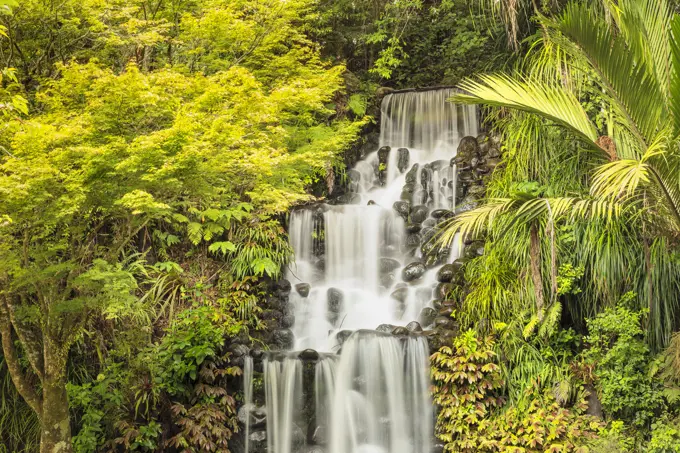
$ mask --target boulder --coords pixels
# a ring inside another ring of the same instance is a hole
[[[278,329],[273,332],[273,339],[274,343],[279,349],[286,350],[291,349],[294,345],[294,335],[291,330],[286,328],[287,329]]]
[[[381,324],[375,329],[377,332],[384,333],[390,333],[398,326],[394,326],[389,324]]]
[[[411,332],[421,332],[423,331],[422,327],[420,323],[416,321],[412,321],[406,325],[406,329],[407,329]]]
[[[410,211],[410,203],[407,201],[398,201],[393,204],[393,208],[402,218],[407,219]]]
[[[430,307],[426,307],[421,310],[419,317],[419,321],[420,325],[427,327],[433,323],[437,315],[436,310]]]
[[[282,279],[276,282],[276,289],[282,293],[282,294],[286,294],[290,293],[291,289],[291,282],[286,279]]]
[[[450,283],[453,279],[456,272],[456,267],[452,264],[447,264],[442,266],[437,273],[437,281],[444,283]]]
[[[406,287],[395,289],[390,295],[391,298],[400,302],[403,303],[405,302],[408,295],[409,289]]]
[[[421,278],[426,271],[425,265],[422,262],[418,261],[417,262],[413,262],[407,265],[402,271],[402,280],[409,282],[417,280]]]
[[[480,149],[479,144],[476,138],[471,136],[467,136],[462,138],[459,144],[457,151],[457,155],[465,159],[469,162],[473,157],[480,157]]]
[[[424,205],[417,205],[412,208],[410,212],[410,218],[411,222],[416,223],[422,223],[427,219],[429,211],[428,207]]]
[[[435,287],[434,295],[435,299],[442,300],[447,299],[449,295],[454,289],[454,285],[450,283],[440,283]]]
[[[314,361],[318,360],[319,356],[319,354],[316,350],[310,349],[305,349],[298,354],[298,358],[305,361]]]
[[[420,232],[423,226],[419,223],[408,223],[405,228],[406,228],[407,233],[411,234]]]
[[[296,292],[302,297],[307,297],[309,294],[311,287],[312,286],[308,283],[300,283],[295,285]]]
[[[388,273],[393,271],[401,267],[401,263],[397,260],[393,258],[385,257],[381,257],[379,260],[379,268],[381,273]]]
[[[435,219],[446,219],[450,218],[454,216],[453,212],[447,209],[438,209],[433,211],[432,211],[430,215]]]
[[[408,335],[411,333],[410,332],[406,327],[400,326],[398,327],[396,327],[391,333],[396,336],[401,336]]]
[[[406,148],[399,148],[397,151],[397,167],[402,174],[408,167],[410,159],[410,151]]]
[[[328,311],[335,313],[341,312],[343,308],[344,295],[342,291],[336,288],[329,288],[327,291],[327,305]]]
[[[417,181],[417,177],[419,168],[419,164],[415,163],[408,172],[405,177],[405,182],[408,183],[414,183]]]
[[[425,190],[417,190],[412,196],[413,203],[416,204],[424,204],[427,202],[429,195],[427,191]]]
[[[353,331],[349,330],[341,330],[343,331],[339,331],[336,335],[336,339],[339,345],[341,345],[352,335]]]
[[[379,163],[382,164],[387,164],[388,157],[391,150],[391,147],[387,146],[382,146],[378,151],[378,155]]]

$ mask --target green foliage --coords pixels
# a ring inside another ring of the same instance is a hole
[[[620,304],[616,307],[608,309],[593,319],[588,321],[588,336],[584,339],[587,347],[583,354],[583,359],[594,366],[598,389],[603,408],[610,417],[629,420],[640,426],[648,424],[657,417],[664,404],[659,384],[653,381],[649,375],[649,348],[643,340],[643,331],[641,326],[642,312],[634,312]]]
[[[649,453],[676,453],[680,452],[680,421],[676,419],[672,420],[662,419],[652,423],[652,428],[651,439],[646,451]]]

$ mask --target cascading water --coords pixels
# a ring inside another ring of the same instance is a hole
[[[387,95],[382,102],[380,149],[366,157],[348,172],[351,204],[337,205],[324,204],[291,212],[289,228],[290,241],[296,259],[287,276],[296,289],[289,294],[295,319],[292,329],[295,350],[314,350],[305,356],[314,358],[313,377],[305,378],[305,362],[295,353],[270,353],[264,361],[264,380],[267,414],[267,444],[269,453],[325,452],[330,453],[427,453],[430,449],[433,416],[429,395],[428,345],[418,320],[426,329],[434,317],[424,315],[431,309],[438,267],[457,258],[463,246],[458,237],[449,250],[428,255],[436,225],[450,216],[456,205],[457,173],[453,159],[461,137],[477,134],[476,108],[445,102],[452,90],[419,91]],[[303,396],[306,390],[314,393],[314,398]]]

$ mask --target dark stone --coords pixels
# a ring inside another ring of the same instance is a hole
[[[440,316],[435,319],[435,324],[436,328],[441,329],[451,329],[455,327],[456,326],[456,322],[452,318],[444,316]]]
[[[390,87],[378,87],[376,91],[376,97],[381,98],[395,91],[395,89]]]
[[[489,146],[488,154],[487,154],[489,158],[498,158],[501,156],[501,152],[498,146],[491,146],[490,148]]]
[[[373,200],[369,200],[367,204],[368,206],[377,205],[377,203]]]
[[[486,165],[481,165],[476,168],[476,172],[481,175],[485,175],[489,173],[490,173],[491,169],[492,168]]]
[[[452,307],[441,307],[438,312],[438,316],[450,317],[453,313],[454,312],[454,308]]]
[[[407,329],[411,332],[421,332],[423,331],[422,327],[420,323],[416,321],[412,321],[406,325],[406,329]]]
[[[600,400],[598,398],[596,389],[591,384],[587,384],[584,389],[588,392],[587,401],[587,405],[586,414],[602,419],[604,415]]]
[[[276,282],[276,287],[281,293],[286,294],[290,293],[291,289],[291,282],[286,279],[282,279]]]
[[[286,328],[290,328],[294,325],[295,321],[295,316],[292,314],[284,314],[284,315],[281,319],[281,327]]]
[[[259,347],[253,347],[255,348],[251,349],[250,354],[251,357],[256,360],[260,360],[264,355],[264,351]]]
[[[410,159],[410,154],[408,148],[399,148],[397,151],[397,167],[402,174],[408,167]]]
[[[390,297],[402,303],[406,301],[408,294],[409,289],[407,287],[403,287],[395,290],[390,294]]]
[[[339,331],[336,335],[336,341],[337,339],[339,345],[341,345],[352,335],[353,331],[349,330],[341,330],[343,331]]]
[[[389,324],[381,324],[375,329],[377,332],[386,333],[390,333],[397,327]]]
[[[384,146],[378,150],[378,161],[379,163],[387,165],[387,156],[389,156],[391,150],[393,149],[388,146]]]
[[[458,300],[452,299],[447,299],[440,302],[440,304],[441,307],[447,307],[456,308],[460,305],[459,304]]]
[[[462,138],[459,144],[457,151],[457,156],[463,157],[469,161],[474,157],[479,157],[480,153],[480,148],[476,138],[471,136],[467,136]]]
[[[453,291],[454,285],[450,283],[440,283],[435,287],[434,295],[435,299],[442,300],[447,299],[448,295]]]
[[[429,211],[428,207],[424,205],[417,205],[412,208],[410,214],[410,218],[411,222],[416,223],[422,223],[427,219]]]
[[[406,201],[398,201],[393,204],[393,208],[402,218],[407,219],[410,211],[410,203]]]
[[[316,426],[311,437],[312,443],[316,444],[318,449],[318,445],[325,445],[328,441],[328,436],[326,427],[324,425]],[[319,452],[323,453],[323,449]],[[312,453],[311,451],[306,453]]]
[[[432,171],[439,171],[450,166],[450,162],[446,160],[438,160],[429,164],[429,169],[430,167]]]
[[[361,173],[355,169],[351,169],[347,171],[347,176],[350,181],[354,183],[359,183],[361,180]]]
[[[502,162],[500,158],[488,158],[486,162],[486,166],[489,167],[490,171],[493,171],[497,166],[501,164],[501,162]]]
[[[361,196],[355,193],[346,193],[337,198],[336,203],[337,204],[349,204],[353,205],[360,204],[361,202]]]
[[[310,349],[305,349],[298,354],[298,358],[302,360],[310,361],[314,361],[318,360],[319,356],[319,354],[316,350]]]
[[[412,195],[412,199],[414,204],[423,204],[427,202],[429,195],[427,191],[425,190],[418,190]]]
[[[379,260],[379,266],[380,272],[384,273],[391,272],[401,267],[401,263],[397,260],[392,258],[386,257],[381,257]]]
[[[426,307],[421,310],[419,317],[419,323],[423,326],[428,326],[432,324],[437,316],[437,312],[432,307]]]
[[[411,234],[420,232],[422,228],[422,225],[418,223],[408,223],[405,228],[406,228],[407,233]]]
[[[483,197],[486,191],[486,187],[482,185],[473,185],[468,188],[468,195],[473,196],[477,198],[479,198]]]
[[[400,327],[396,327],[392,332],[392,334],[398,336],[408,335],[411,333],[410,332],[406,327],[398,326]]]
[[[394,282],[395,278],[395,277],[394,273],[385,273],[379,276],[380,285],[381,284],[384,288],[385,290],[390,287],[391,287]]]
[[[419,167],[419,164],[415,163],[412,167],[408,172],[405,177],[406,184],[407,183],[415,183],[417,179],[417,175]]]
[[[329,288],[327,291],[327,303],[328,311],[335,313],[339,313],[343,308],[343,303],[344,295],[340,289],[334,288]]]
[[[453,277],[456,272],[455,266],[451,264],[447,264],[442,266],[437,273],[437,281],[444,283],[448,283],[452,281]]]
[[[309,294],[311,287],[312,286],[308,283],[300,283],[295,285],[295,288],[298,294],[302,297],[307,297]]]
[[[415,189],[415,183],[406,183],[402,188],[402,193],[406,192],[407,193],[413,193]]]
[[[469,185],[470,184],[476,181],[476,178],[474,174],[470,171],[461,171],[458,175],[458,179],[461,183]]]
[[[400,195],[400,200],[402,201],[409,202],[411,201],[413,196],[412,194],[408,192],[402,191]]]
[[[431,216],[435,219],[446,219],[450,218],[454,216],[453,212],[447,209],[438,209],[433,211],[432,210]]]
[[[419,279],[422,277],[426,270],[425,265],[421,262],[412,262],[405,267],[402,271],[402,280],[409,282]]]
[[[249,350],[248,346],[247,346],[243,344],[233,343],[229,346],[228,350],[231,354],[232,359],[233,358],[237,358],[242,357],[248,354]]]
[[[278,329],[273,332],[273,340],[276,346],[277,346],[281,349],[291,349],[294,345],[294,337],[293,332],[289,329]]]

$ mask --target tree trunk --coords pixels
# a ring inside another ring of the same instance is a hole
[[[531,275],[533,282],[535,293],[537,314],[540,321],[543,317],[544,300],[543,287],[540,265],[541,259],[540,241],[537,227],[533,224],[530,229],[530,263]]]
[[[67,354],[61,347],[46,339],[44,348],[45,374],[43,385],[43,396],[40,453],[72,453],[71,434],[66,386],[66,358]]]

